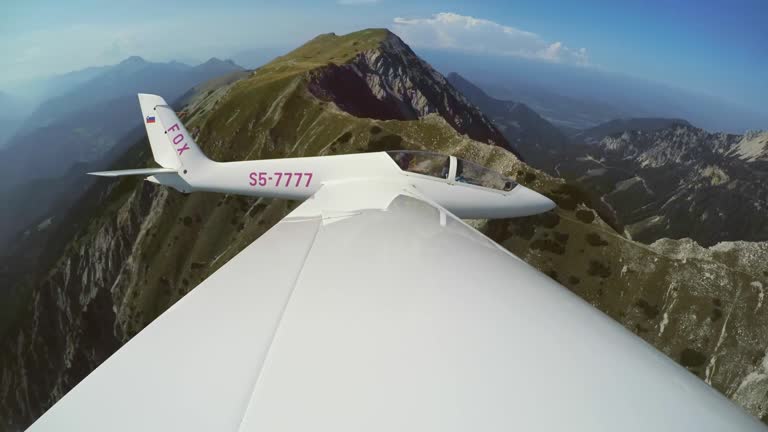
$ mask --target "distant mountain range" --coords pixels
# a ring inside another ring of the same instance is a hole
[[[91,68],[81,72],[55,78],[57,82],[67,81],[73,86],[43,103],[28,115],[21,128],[0,152],[0,200],[8,204],[0,210],[0,253],[8,246],[7,242],[27,225],[35,225],[43,219],[54,218],[77,199],[79,191],[92,181],[84,175],[86,167],[95,163],[108,164],[126,151],[115,146],[141,137],[142,118],[136,111],[136,94],[140,92],[155,92],[163,95],[170,101],[174,101],[195,85],[212,78],[243,70],[233,62],[213,59],[194,67],[175,62],[167,63],[148,62],[138,57],[131,57],[116,65],[103,68]],[[49,213],[55,202],[58,212]],[[76,165],[81,169],[72,171]]]
[[[598,67],[583,67],[551,62],[534,61],[512,56],[495,56],[452,51],[420,50],[421,54],[440,71],[459,73],[485,90],[487,94],[497,99],[512,100],[524,103],[558,127],[584,129],[618,118],[649,117],[682,118],[706,130],[739,133],[752,129],[762,129],[768,127],[768,110],[741,106],[736,103],[642,79],[609,73]]]
[[[490,97],[484,91],[456,73],[450,73],[447,80],[493,121],[510,144],[515,147],[525,161],[538,168],[546,170],[552,167],[552,163],[565,148],[569,142],[564,133],[526,105],[520,102],[501,100]]]
[[[497,82],[483,82],[482,86],[487,93],[498,99],[505,100],[513,100],[524,103],[554,125],[563,130],[566,134],[596,126],[619,117],[628,117],[639,114],[637,112],[609,102],[596,100],[588,97],[578,97],[559,94],[543,85],[522,80],[511,79]]]
[[[236,72],[198,86],[183,96],[187,116],[183,120],[207,154],[217,160],[261,159],[405,149],[438,151],[471,160],[506,174],[554,199],[557,210],[533,217],[475,223],[494,240],[591,303],[759,417],[768,418],[768,380],[762,379],[768,338],[768,314],[760,293],[768,273],[768,247],[763,243],[729,242],[706,249],[689,240],[664,240],[648,245],[629,240],[609,209],[617,203],[573,180],[557,179],[519,160],[514,153],[550,153],[548,132],[561,139],[563,134],[524,104],[487,97],[454,75],[448,81],[388,30],[370,29],[346,35],[323,34],[251,73]],[[46,246],[51,255],[36,262],[35,273],[10,277],[16,297],[13,319],[0,324],[0,366],[0,416],[9,428],[22,429],[119,347],[294,208],[296,202],[202,193],[184,195],[134,177],[98,182],[64,212],[60,226],[37,220],[32,234],[51,230]],[[697,149],[716,142],[714,156],[760,168],[765,152],[763,136],[709,135],[684,124],[658,129],[602,135],[613,130],[609,125],[589,135],[601,141],[587,146],[564,142],[552,155],[554,162],[589,160],[591,151],[606,151],[617,164],[624,156],[640,161],[632,170],[661,165],[666,172],[694,168],[703,189],[724,179],[711,165],[725,171],[716,158],[696,166]],[[111,149],[119,156],[114,169],[141,166],[151,162],[146,139],[127,136]],[[734,181],[735,172],[727,171],[725,185]],[[703,204],[707,194],[691,189],[697,196]],[[540,140],[526,148],[527,136]],[[672,188],[686,184],[667,179]]]
[[[590,128],[574,132],[569,135],[570,142],[578,144],[594,144],[598,143],[604,138],[611,135],[619,134],[626,131],[644,131],[648,132],[678,125],[688,126],[692,126],[690,123],[682,119],[654,118],[625,118],[623,119],[615,119]]]
[[[679,120],[655,121],[621,122],[617,124],[667,126],[659,129],[645,130],[638,128],[612,133],[616,122],[601,129],[607,134],[591,133],[586,135],[590,140],[588,146],[571,146],[554,168],[558,175],[575,180],[601,195],[601,199],[613,209],[629,235],[642,242],[650,243],[664,237],[673,238],[690,237],[706,247],[719,242],[741,240],[768,241],[768,225],[765,218],[768,213],[768,132],[739,135],[707,132]]]
[[[106,65],[102,66],[94,66],[41,78],[37,78],[17,83],[6,90],[15,96],[24,100],[35,107],[43,102],[57,97],[67,92],[78,85],[90,80],[113,67],[115,65]]]
[[[0,91],[0,149],[2,149],[21,126],[21,124],[25,117],[31,110],[30,104],[23,100],[13,95]]]
[[[62,93],[46,100],[30,116],[25,125],[25,129],[35,129],[55,123],[63,117],[86,107],[90,107],[109,102],[121,96],[135,96],[136,92],[161,93],[176,97],[194,85],[216,76],[243,69],[230,60],[225,61],[213,58],[197,66],[191,66],[178,62],[159,63],[149,62],[137,56],[132,56],[113,66],[94,70],[88,69],[81,74],[71,74],[77,83]],[[91,75],[91,77],[81,82],[77,81]]]
[[[459,75],[452,72],[448,80],[474,104],[490,117],[512,145],[516,146],[527,163],[552,175],[578,182],[597,195],[615,214],[618,223],[626,226],[626,233],[636,240],[651,243],[663,237],[676,238],[690,237],[706,247],[721,241],[768,240],[768,227],[763,216],[768,209],[768,149],[765,144],[768,134],[752,133],[745,136],[710,132],[692,126],[687,120],[662,118],[628,118],[612,120],[584,130],[573,130],[568,136],[522,103],[495,99]]]

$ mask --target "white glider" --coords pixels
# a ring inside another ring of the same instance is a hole
[[[303,204],[155,320],[68,393],[29,429],[33,431],[509,431],[766,431],[765,426],[722,395],[602,313],[458,219],[510,217],[535,214],[554,208],[550,200],[491,170],[451,157],[422,152],[387,152],[339,156],[219,163],[207,160],[175,114],[158,95],[138,95],[155,159],[164,168],[97,173],[101,175],[147,175],[149,180],[186,192],[209,191],[306,200]]]

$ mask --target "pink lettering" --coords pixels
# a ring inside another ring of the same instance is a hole
[[[179,156],[186,150],[189,150],[189,148],[188,144],[185,143],[183,147],[177,149]]]
[[[300,188],[303,182],[303,187],[309,187],[312,181],[313,173],[309,172],[300,173],[282,172],[273,172],[271,177],[267,172],[260,172],[254,171],[249,173],[249,185],[254,186],[291,187]],[[286,182],[281,185],[281,181],[285,176]],[[294,176],[297,180],[292,183]],[[186,143],[184,148],[187,148]]]
[[[178,122],[168,129],[167,128],[167,132],[170,132],[175,130],[179,130]]]
[[[182,134],[177,134],[173,139],[173,141],[174,145],[178,145],[184,138]]]

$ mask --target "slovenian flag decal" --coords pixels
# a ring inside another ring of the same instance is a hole
[[[155,117],[153,116],[146,116],[146,123],[155,123]]]

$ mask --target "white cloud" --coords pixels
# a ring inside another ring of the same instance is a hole
[[[393,31],[411,45],[433,48],[449,49],[498,55],[508,55],[557,62],[585,65],[589,63],[586,48],[572,49],[560,41],[549,42],[537,34],[497,23],[493,21],[461,15],[454,13],[445,12],[436,14],[429,18],[415,18],[411,19],[398,17],[394,19]]]

